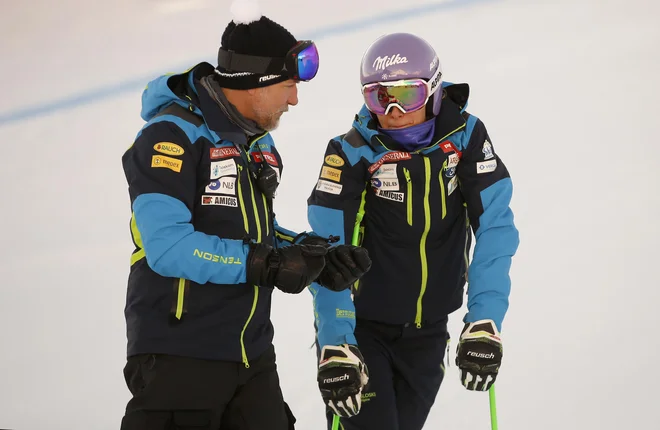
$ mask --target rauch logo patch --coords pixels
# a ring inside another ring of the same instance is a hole
[[[161,153],[175,156],[179,156],[184,154],[184,149],[180,146],[176,144],[169,142],[161,142],[154,145],[154,150]]]
[[[329,155],[325,157],[325,161],[328,165],[336,167],[340,167],[344,165],[344,160],[340,157],[336,155]]]

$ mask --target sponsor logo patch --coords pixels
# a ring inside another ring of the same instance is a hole
[[[404,194],[401,192],[397,192],[381,190],[382,189],[376,189],[375,192],[376,196],[397,202],[403,202],[404,200]]]
[[[202,195],[202,205],[216,205],[234,207],[238,206],[237,198],[228,196],[210,196]]]
[[[448,159],[448,163],[447,167],[449,168],[456,167],[458,164],[460,160],[460,158],[457,154],[453,153],[455,154],[450,154]]]
[[[495,160],[488,160],[490,161],[478,162],[477,163],[477,173],[479,174],[493,172],[497,167],[497,161]]]
[[[270,152],[263,151],[262,153],[256,152],[251,153],[252,158],[257,162],[261,163],[265,158],[265,161],[269,164],[273,166],[278,166],[277,157],[276,159],[275,155]],[[263,153],[263,158],[262,156]]]
[[[179,156],[184,154],[184,149],[180,146],[176,144],[169,142],[160,142],[154,145],[154,150],[161,153],[175,156]]]
[[[337,184],[321,179],[317,183],[316,190],[332,194],[339,195],[343,187],[341,184]]]
[[[180,172],[182,167],[183,161],[178,159],[160,155],[153,155],[152,158],[151,168],[166,168],[176,172]]]
[[[267,75],[259,78],[259,82],[262,82],[272,80],[280,77],[280,75]]]
[[[432,71],[434,67],[438,64],[439,60],[439,59],[436,55],[433,60],[430,64],[429,69],[429,71]]]
[[[370,174],[372,174],[381,167],[384,163],[392,161],[408,160],[411,159],[411,154],[407,152],[393,151],[394,152],[389,152],[384,155],[379,161],[371,165],[368,170]]]
[[[338,318],[355,319],[355,312],[353,311],[345,310],[337,308],[336,311],[336,317]]]
[[[233,264],[242,265],[241,259],[233,256],[229,257],[219,255],[199,250],[200,249],[196,249],[192,252],[194,256],[210,261],[215,262],[226,264]]]
[[[374,61],[372,66],[376,71],[380,70],[384,70],[389,67],[392,66],[404,63],[409,63],[406,57],[401,55],[398,53],[390,56],[385,55],[384,57],[378,56]]]
[[[455,176],[456,172],[456,166],[452,167],[448,167],[445,171],[445,175],[447,178],[451,178]]]
[[[230,175],[237,175],[236,162],[232,159],[228,160],[219,161],[215,162],[211,162],[210,175],[210,179],[217,179],[223,176]]]
[[[492,144],[487,140],[486,139],[483,145],[482,151],[484,155],[484,159],[487,160],[493,158],[494,156],[492,149]]]
[[[329,179],[338,182],[340,182],[341,174],[341,170],[334,168],[326,166],[323,166],[321,173],[321,178],[324,178]]]
[[[263,154],[264,158],[265,158],[267,163],[273,166],[278,166],[277,158],[276,157],[273,153],[264,151]]]
[[[399,183],[398,179],[394,179],[376,178],[371,181],[373,187],[385,191],[395,191],[399,190]]]
[[[448,186],[448,195],[451,195],[457,187],[458,185],[458,178],[459,177],[455,176],[449,181]]]
[[[341,167],[345,164],[344,160],[340,157],[336,155],[329,155],[325,157],[325,163],[326,163],[331,166],[337,167]]]
[[[453,145],[448,141],[441,143],[440,146],[444,153],[449,153],[453,151]]]
[[[236,190],[235,186],[236,178],[230,177],[224,177],[216,180],[211,181],[205,188],[205,193],[218,193],[223,194],[236,195]]]
[[[210,158],[213,160],[221,159],[229,157],[236,157],[240,156],[240,152],[234,147],[224,147],[220,148],[210,148]]]
[[[455,152],[458,156],[460,158],[462,154],[450,140],[440,143],[440,146],[444,153],[450,153]]]
[[[396,170],[397,166],[396,162],[391,164],[387,164],[380,167],[372,176],[372,178],[376,179],[381,179],[386,178],[395,179],[397,178],[397,174]]]

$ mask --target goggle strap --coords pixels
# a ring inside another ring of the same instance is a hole
[[[256,56],[240,54],[220,48],[218,54],[218,65],[223,68],[229,71],[249,72],[259,74],[280,74],[285,70],[284,66],[285,58],[279,58]]]

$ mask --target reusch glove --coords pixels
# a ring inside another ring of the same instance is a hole
[[[316,282],[325,287],[333,291],[342,291],[349,288],[359,279],[370,270],[372,262],[369,256],[367,249],[356,246],[343,244],[330,247],[326,256],[326,265]],[[304,244],[315,244],[329,246],[328,241],[333,239],[326,240],[318,236],[309,235],[299,243]]]
[[[325,256],[327,252],[327,248],[323,246],[309,245],[292,245],[277,249],[273,249],[270,245],[262,243],[251,243],[247,261],[247,270],[246,277],[248,283],[264,287],[276,287],[285,293],[297,294],[301,292],[317,278],[325,266]]]
[[[339,346],[324,346],[321,353],[317,378],[320,391],[324,401],[329,409],[337,416],[347,418],[357,415],[361,408],[361,400],[362,392],[369,380],[368,369],[357,346],[344,344]]]
[[[502,361],[503,351],[499,333],[495,324],[492,320],[481,320],[476,322],[465,324],[461,334],[457,349],[456,364],[461,371],[460,376],[462,384],[470,391],[488,391],[495,381]]]

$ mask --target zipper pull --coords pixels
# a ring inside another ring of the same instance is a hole
[[[411,182],[411,179],[409,170],[406,168],[403,169],[404,175],[405,177],[407,182]]]

